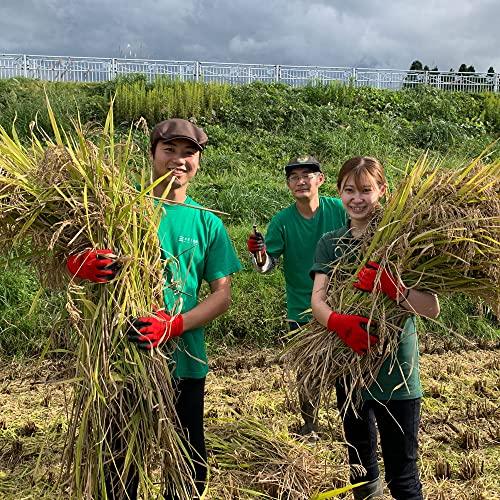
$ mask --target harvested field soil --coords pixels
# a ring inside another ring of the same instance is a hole
[[[480,500],[500,499],[500,482],[497,477],[500,466],[500,350],[494,349],[423,355],[421,365],[425,393],[421,429],[421,470],[425,494],[427,499]],[[245,420],[257,421],[278,436],[288,456],[300,456],[300,466],[311,473],[311,485],[337,487],[345,484],[347,477],[340,421],[334,410],[329,413],[333,425],[328,427],[326,411],[320,411],[321,439],[315,442],[300,442],[293,434],[299,425],[296,403],[287,393],[282,367],[278,360],[278,353],[268,349],[230,349],[212,357],[212,370],[207,379],[206,422],[208,445],[222,441]],[[22,362],[5,362],[0,370],[0,498],[7,500],[67,498],[67,494],[55,490],[67,426],[66,406],[71,400],[70,385],[60,382],[71,377],[62,361]],[[208,499],[254,498],[253,494],[242,490],[260,490],[270,495],[279,490],[280,477],[271,478],[263,473],[251,478],[241,470],[227,469],[227,458],[214,453],[211,457],[211,479]],[[288,498],[301,498],[290,493]]]

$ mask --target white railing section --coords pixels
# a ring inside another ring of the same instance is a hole
[[[383,89],[397,89],[427,85],[446,90],[455,90],[471,92],[500,91],[500,73],[466,73],[342,67],[304,66],[208,62],[134,59],[120,58],[103,58],[7,54],[0,54],[0,78],[24,77],[50,81],[101,82],[111,80],[120,75],[143,74],[151,81],[160,76],[189,80],[241,84],[258,81],[267,82],[280,82],[295,86],[300,86],[316,82],[326,83],[335,81],[356,86],[365,86]]]

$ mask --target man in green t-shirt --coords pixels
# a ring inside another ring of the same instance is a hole
[[[154,349],[176,337],[172,369],[174,383],[176,409],[192,464],[197,492],[193,492],[193,499],[202,495],[206,478],[206,452],[203,423],[205,378],[208,368],[203,326],[228,310],[231,299],[231,274],[242,269],[228,235],[221,220],[211,212],[204,210],[187,195],[187,188],[199,169],[201,154],[208,140],[205,132],[188,121],[180,119],[170,119],[157,124],[151,134],[151,154],[153,166],[153,182],[171,173],[153,189],[154,196],[163,200],[163,215],[157,232],[165,265],[166,285],[164,291],[165,308],[135,320],[128,339],[144,350]],[[114,277],[116,270],[113,266],[115,256],[108,250],[96,250],[77,256],[78,262],[71,263],[74,275],[97,282],[105,282]],[[138,477],[133,469],[122,483],[113,472],[106,479],[109,498],[137,499]],[[199,302],[199,293],[202,281],[208,282],[211,292]],[[165,494],[166,499],[176,499],[168,490]],[[121,458],[116,458],[117,470]]]
[[[339,199],[319,195],[319,188],[326,181],[320,164],[314,156],[307,155],[292,159],[285,167],[286,184],[295,201],[291,205],[277,213],[270,221],[265,239],[260,233],[252,233],[249,237],[247,244],[249,250],[253,255],[254,266],[258,272],[265,273],[271,271],[283,256],[283,268],[286,286],[287,308],[287,319],[291,330],[297,329],[312,319],[309,312],[312,288],[312,281],[309,275],[317,243],[323,234],[341,227],[347,222],[342,204]],[[305,422],[300,431],[301,435],[317,431],[315,405],[301,392],[299,396],[302,416]]]

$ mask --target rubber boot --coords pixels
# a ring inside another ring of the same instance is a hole
[[[354,500],[373,500],[383,495],[383,487],[379,477],[378,478],[367,483],[352,490],[354,496]]]
[[[319,430],[317,419],[317,400],[314,405],[313,402],[303,390],[299,390],[299,400],[300,410],[301,416],[304,422],[302,426],[299,430],[299,435],[306,436],[310,434],[318,434]],[[313,396],[314,400],[316,398]]]
[[[310,442],[315,442],[319,440],[319,429],[318,424],[316,420],[317,416],[313,406],[309,401],[302,401],[301,408],[301,415],[305,423],[298,429],[298,434],[306,438]]]

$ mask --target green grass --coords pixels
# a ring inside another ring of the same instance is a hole
[[[55,112],[60,118],[60,122],[64,127],[69,128],[71,121],[79,112],[84,123],[91,122],[103,122],[108,108],[109,97],[103,84],[88,84],[65,82],[55,82],[51,83],[21,78],[4,80],[0,79],[0,123],[6,130],[10,130],[15,120],[16,130],[21,137],[28,135],[31,127],[35,125],[46,131],[50,131],[51,127],[46,107],[46,95],[48,96]]]
[[[10,262],[7,267],[6,261],[2,258],[0,265],[0,354],[5,355],[26,356],[41,352],[50,342],[51,338],[57,337],[59,346],[66,343],[67,323],[64,319],[64,298],[59,293],[43,289],[34,273],[34,269],[30,266],[20,262]]]
[[[441,346],[445,349],[470,348],[474,346],[485,347],[500,346],[500,322],[494,315],[490,307],[480,301],[473,301],[462,295],[440,299],[441,311],[439,318],[435,321],[425,320],[418,318],[419,330],[426,333],[422,344],[426,345],[428,339],[432,346]],[[430,351],[435,350],[431,347]]]
[[[284,280],[282,272],[275,272],[264,275],[259,274],[253,269],[246,245],[249,228],[245,225],[231,225],[228,232],[234,242],[243,267],[242,271],[233,276],[232,283],[232,305],[228,312],[211,323],[207,329],[210,348],[215,351],[220,343],[232,345],[235,341],[256,342],[263,345],[275,343],[286,331],[286,310]]]

